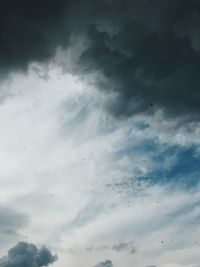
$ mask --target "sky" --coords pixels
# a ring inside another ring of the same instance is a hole
[[[200,267],[200,119],[200,78],[200,2],[196,0],[72,0],[28,0],[2,1],[0,6],[0,267],[41,267],[50,265],[57,267]]]

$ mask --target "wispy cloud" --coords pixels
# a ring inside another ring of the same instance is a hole
[[[162,121],[162,115],[157,113],[151,116],[140,115],[124,120],[116,120],[101,108],[101,101],[104,102],[106,96],[75,77],[64,74],[53,64],[47,80],[39,76],[34,69],[30,69],[27,75],[13,75],[9,85],[10,95],[0,107],[0,118],[2,129],[0,133],[1,185],[1,196],[9,207],[29,218],[29,224],[25,227],[12,226],[26,242],[29,237],[35,243],[51,245],[59,255],[59,260],[54,266],[63,266],[66,262],[71,266],[79,267],[87,258],[91,264],[105,259],[111,259],[116,267],[131,265],[133,261],[144,266],[151,262],[157,266],[171,265],[175,263],[180,265],[186,262],[198,263],[198,240],[199,228],[198,223],[199,213],[198,204],[200,200],[198,190],[198,176],[199,146],[198,129],[193,133],[186,127],[177,127],[175,121]],[[190,251],[192,258],[184,251]],[[163,128],[158,132],[159,126]],[[0,242],[2,249],[4,244]],[[191,182],[194,177],[195,183]]]

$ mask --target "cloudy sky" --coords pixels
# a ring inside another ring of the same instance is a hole
[[[40,267],[50,265],[56,267],[200,267],[200,74],[200,0],[44,0],[2,0],[0,4],[0,267]]]

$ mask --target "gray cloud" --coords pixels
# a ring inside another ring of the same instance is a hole
[[[97,247],[93,246],[87,247],[86,250],[91,252],[96,251],[104,251],[110,248],[108,247],[110,246],[104,245],[106,246],[101,246]]]
[[[113,265],[112,261],[108,259],[108,260],[103,261],[98,263],[95,265],[93,266],[96,267],[113,267]]]
[[[16,246],[12,248],[8,251],[8,255],[0,259],[0,267],[34,267],[47,266],[55,261],[57,258],[56,256],[52,255],[50,251],[46,247],[38,248],[33,244],[24,242],[19,242]]]
[[[97,246],[91,246],[86,248],[86,250],[91,252],[95,251],[99,251],[112,250],[116,252],[120,252],[125,251],[129,253],[129,254],[133,254],[136,253],[136,249],[135,245],[133,241],[123,241],[125,242],[120,242],[110,246],[111,245]]]
[[[100,213],[104,210],[104,205],[100,203],[96,202],[98,203],[91,201],[93,202],[90,202],[80,210],[72,221],[66,226],[63,227],[68,230],[76,228],[80,228],[84,226],[88,223],[93,220],[97,217],[98,217]]]
[[[8,208],[2,207],[0,207],[0,238],[2,243],[10,242],[8,241],[10,240],[17,239],[18,235],[18,231],[26,226],[28,222],[28,218],[24,215],[16,212]]]
[[[31,1],[19,0],[14,2],[8,1],[1,2],[0,17],[0,74],[6,73],[12,70],[26,69],[29,63],[35,61],[43,62],[51,58],[55,53],[57,47],[73,47],[75,42],[85,43],[85,47],[78,60],[75,74],[85,74],[100,73],[101,75],[95,75],[97,84],[101,89],[119,93],[118,101],[110,102],[106,105],[107,110],[117,116],[127,116],[142,112],[147,112],[161,108],[167,115],[184,116],[186,120],[198,120],[200,111],[200,95],[199,91],[200,81],[199,75],[200,67],[200,40],[199,36],[200,22],[200,4],[198,0],[175,0],[157,1],[137,0],[133,1],[125,0],[99,0],[73,1],[69,0],[47,1]]]
[[[135,253],[136,251],[136,249],[134,245],[133,241],[128,241],[130,242],[121,242],[112,246],[112,250],[117,251],[115,252],[127,251],[131,254]]]

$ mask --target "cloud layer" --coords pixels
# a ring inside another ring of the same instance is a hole
[[[200,5],[198,0],[150,0],[82,0],[34,1],[1,1],[0,16],[0,74],[4,82],[0,83],[0,94],[2,101],[0,107],[0,163],[0,184],[2,205],[13,207],[13,211],[0,209],[0,248],[5,250],[5,241],[12,239],[12,245],[19,240],[24,240],[8,252],[8,256],[1,258],[0,267],[38,267],[47,265],[57,260],[47,248],[38,248],[34,245],[26,242],[28,238],[39,244],[43,243],[51,245],[59,255],[60,261],[55,262],[55,266],[94,266],[94,263],[99,262],[95,267],[130,266],[190,266],[199,264],[199,234],[200,202],[199,187],[200,137],[199,51]],[[26,218],[31,218],[27,226]]]
[[[1,206],[0,209],[0,233],[1,245],[2,243],[6,246],[14,241],[16,241],[21,237],[20,234],[20,230],[25,228],[28,224],[28,217],[25,215],[21,213],[19,213],[12,209],[8,207],[5,207]]]
[[[55,54],[58,47],[71,49],[72,53],[71,58],[76,67],[70,69],[67,59],[68,70],[78,75],[85,73],[94,74],[98,87],[109,92],[113,91],[118,94],[118,98],[108,104],[107,109],[116,116],[121,116],[161,109],[168,115],[177,116],[184,116],[186,120],[197,120],[200,112],[199,78],[200,52],[199,30],[200,24],[200,5],[198,0],[185,1],[177,0],[169,0],[160,2],[156,0],[149,1],[145,0],[139,1],[118,0],[114,1],[105,0],[69,1],[29,1],[19,0],[12,3],[5,1],[1,2],[0,37],[0,73],[4,74],[14,70],[26,69],[30,63],[36,61],[43,62],[52,58]]]
[[[9,1],[1,1],[0,22],[0,56],[1,60],[0,67],[0,72],[1,76],[11,71],[26,70],[28,66],[31,62],[38,61],[42,62],[51,58],[55,52],[55,50],[58,45],[62,46],[67,40],[65,24],[66,11],[65,6],[66,1],[60,0],[55,3],[54,1],[28,1],[20,0],[15,2]]]
[[[52,66],[47,79],[40,77],[34,67],[28,74],[14,74],[9,82],[1,85],[9,89],[10,94],[0,106],[0,121],[1,125],[0,138],[0,158],[1,162],[0,175],[1,200],[14,210],[7,218],[5,224],[19,234],[18,239],[12,240],[6,246],[13,246],[19,240],[26,242],[30,239],[34,244],[48,244],[59,256],[59,261],[55,262],[55,267],[70,266],[91,266],[105,259],[111,259],[116,267],[125,266],[129,267],[136,263],[141,266],[154,265],[164,267],[182,265],[189,266],[199,263],[199,243],[197,238],[200,232],[199,223],[200,210],[199,179],[199,128],[195,127],[195,132],[184,126],[179,127],[179,131],[174,131],[177,121],[171,120],[164,121],[157,113],[155,117],[137,115],[127,120],[116,120],[98,108],[97,102],[101,101],[102,94],[73,77]],[[29,218],[29,225],[24,225],[23,216],[14,224],[20,213]],[[1,251],[8,250],[1,238]],[[2,209],[2,220],[6,216]]]

